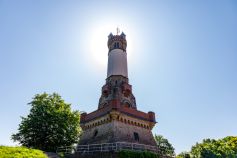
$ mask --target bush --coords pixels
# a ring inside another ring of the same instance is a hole
[[[137,151],[125,150],[121,150],[123,151],[119,151],[118,156],[119,154],[119,158],[159,158],[159,155],[156,154],[151,152],[146,151],[142,152]]]
[[[12,147],[0,146],[0,158],[47,158],[47,157],[43,152],[43,151],[38,150],[34,149],[30,149],[25,147]]]

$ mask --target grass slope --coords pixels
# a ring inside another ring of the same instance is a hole
[[[14,147],[0,146],[0,158],[47,158],[47,157],[43,152],[43,151],[38,150],[34,149],[30,149],[25,147]]]

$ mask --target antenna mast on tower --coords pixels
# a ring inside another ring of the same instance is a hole
[[[120,32],[120,30],[117,26],[117,30],[116,28],[117,32],[117,36]]]

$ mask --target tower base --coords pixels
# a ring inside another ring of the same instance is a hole
[[[155,141],[152,133],[151,130],[155,123],[151,121],[146,120],[140,116],[145,113],[135,110],[131,109],[127,108],[129,109],[119,109],[123,111],[112,110],[103,116],[97,117],[84,123],[83,124],[82,129],[83,127],[83,133],[80,140],[79,145],[98,144],[106,143],[123,142],[142,144],[147,145],[156,146],[156,142]],[[138,115],[134,115],[135,113],[132,113],[131,110],[136,113]],[[125,111],[127,111],[127,114],[125,114]],[[99,112],[97,113],[103,113],[101,112],[103,111]],[[134,116],[130,116],[133,114]]]

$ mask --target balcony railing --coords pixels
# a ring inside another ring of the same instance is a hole
[[[75,147],[60,147],[57,149],[57,153],[63,152],[64,153],[69,154],[77,152],[83,153],[98,152],[109,152],[113,151],[116,152],[121,150],[125,150],[142,151],[148,151],[156,153],[158,153],[159,150],[157,146],[154,146],[142,144],[133,143],[123,142],[117,142],[113,143],[109,143],[95,144],[82,145],[78,145]]]

